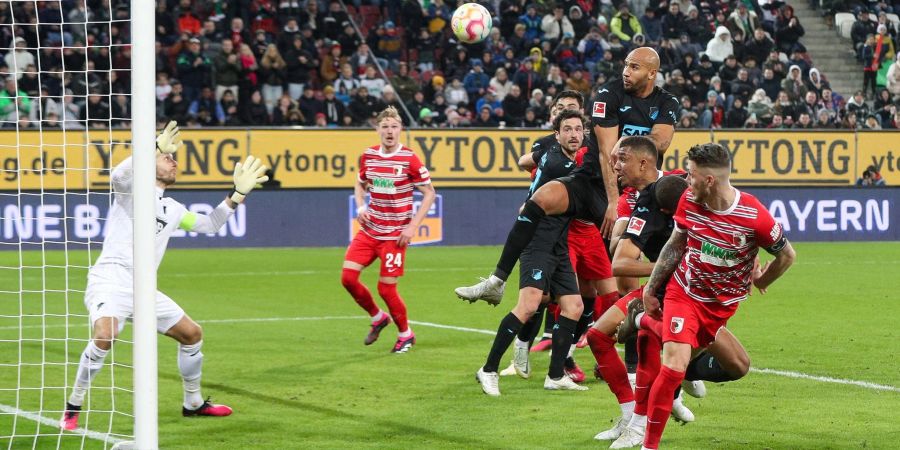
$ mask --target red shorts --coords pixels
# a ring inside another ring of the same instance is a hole
[[[640,287],[630,292],[626,295],[618,300],[614,305],[617,308],[622,311],[623,314],[627,315],[627,306],[630,301],[636,298],[641,300],[643,296],[643,285]]]
[[[695,348],[704,348],[714,341],[718,330],[727,324],[728,319],[733,315],[735,310],[728,307],[724,307],[718,303],[708,303],[696,301],[689,296],[673,277],[670,281],[666,291],[663,310],[663,342],[676,342],[688,344]]]
[[[573,221],[570,225],[570,231],[568,237],[569,256],[576,273],[582,280],[604,280],[612,277],[611,265],[604,242],[597,228],[592,225],[587,225]],[[572,230],[573,227],[577,228],[573,234]]]
[[[404,272],[405,255],[406,247],[397,246],[397,239],[385,240],[378,240],[361,231],[355,235],[345,254],[345,260],[357,263],[365,267],[369,266],[378,257],[381,261],[380,276],[395,277],[402,276]]]

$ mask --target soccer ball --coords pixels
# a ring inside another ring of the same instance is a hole
[[[470,44],[483,41],[490,33],[492,26],[492,18],[489,12],[482,5],[475,3],[465,3],[458,7],[453,14],[450,23],[451,29],[459,41]]]

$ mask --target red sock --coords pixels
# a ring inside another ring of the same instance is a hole
[[[645,314],[641,316],[640,324],[640,328],[651,332],[658,338],[662,338],[662,325],[660,320],[653,319],[649,315]]]
[[[378,282],[378,293],[388,306],[389,312],[401,333],[408,330],[407,310],[405,305],[397,290],[397,285]]]
[[[638,364],[636,373],[635,396],[635,413],[643,416],[647,415],[650,388],[658,374],[661,364],[661,359],[660,355],[661,347],[661,342],[659,338],[644,330],[639,330],[637,340]]]
[[[598,364],[598,368],[611,391],[616,397],[620,404],[634,401],[634,393],[628,380],[626,368],[621,358],[615,348],[615,340],[593,328],[587,331],[587,340],[591,350]]]
[[[603,295],[598,295],[595,302],[594,307],[594,318],[597,319],[601,317],[604,313],[618,301],[620,297],[618,292],[614,291]]]
[[[342,272],[341,280],[342,284],[358,304],[372,317],[376,316],[381,311],[374,302],[370,291],[359,280],[360,272],[356,270],[344,268]]]
[[[664,365],[661,369],[657,378],[653,384],[650,395],[649,410],[644,446],[649,449],[657,449],[667,421],[671,412],[674,393],[684,378],[685,373],[676,371],[671,369]]]

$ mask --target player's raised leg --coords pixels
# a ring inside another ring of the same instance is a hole
[[[233,411],[229,406],[211,403],[209,399],[204,399],[201,392],[201,382],[203,358],[202,348],[203,338],[202,328],[184,313],[177,322],[164,333],[179,343],[178,358],[177,363],[183,382],[184,397],[182,415],[186,417],[195,416],[213,416],[218,417],[231,415]]]

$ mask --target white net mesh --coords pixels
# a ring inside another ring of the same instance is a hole
[[[130,62],[128,9],[109,1],[0,1],[0,123],[0,326],[0,446],[10,448],[107,448],[133,432],[132,406],[131,335],[127,328],[110,352],[84,400],[77,431],[62,431],[58,425],[77,372],[80,357],[92,333],[83,299],[88,270],[98,254],[105,227],[105,216],[112,199],[109,192],[109,168],[130,154],[128,130],[113,130],[129,124]]]

